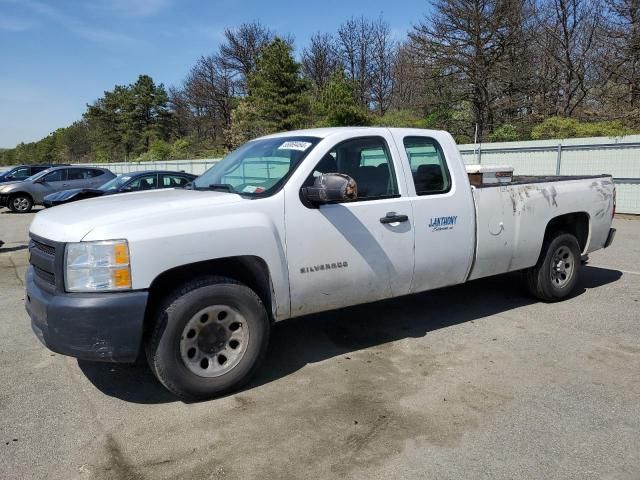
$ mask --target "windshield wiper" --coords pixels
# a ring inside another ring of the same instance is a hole
[[[236,193],[236,191],[232,185],[228,184],[210,184],[207,188],[208,190],[219,191],[225,191],[229,193]]]

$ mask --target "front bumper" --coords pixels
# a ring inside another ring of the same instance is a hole
[[[148,291],[139,291],[114,293],[79,294],[61,293],[49,293],[34,282],[34,268],[29,266],[26,276],[26,286],[25,307],[30,317],[33,331],[43,344],[54,352],[86,360],[114,362],[134,362],[138,355],[142,338],[145,312],[148,296]]]
[[[609,247],[612,243],[615,237],[616,231],[616,229],[614,228],[610,228],[607,238],[605,242],[604,247],[605,248]]]

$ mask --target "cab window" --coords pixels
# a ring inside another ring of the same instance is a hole
[[[104,174],[105,172],[101,170],[95,169],[87,169],[87,178],[93,178],[98,177]]]
[[[60,169],[49,173],[45,175],[43,179],[45,182],[49,182],[64,181],[67,179],[67,169]]]
[[[450,176],[443,153],[438,143],[433,139],[426,137],[405,137],[403,141],[405,150],[409,161],[417,195],[428,195],[449,192],[451,185],[451,181]]]
[[[355,180],[358,188],[358,200],[370,200],[398,196],[398,190],[396,178],[391,156],[385,140],[380,137],[364,137],[345,141],[332,148],[319,162],[312,173],[307,179],[304,186],[312,185],[316,177],[325,173],[340,173],[347,174]]]
[[[91,177],[90,173],[93,169],[81,168],[70,168],[69,171],[68,176],[68,180],[83,180],[87,179]]]
[[[151,190],[157,188],[157,175],[153,174],[139,177],[130,182],[124,189],[126,191],[130,191]]]
[[[26,178],[30,176],[30,174],[29,167],[20,167],[10,172],[10,175],[14,178]]]
[[[180,175],[163,174],[161,177],[162,179],[161,184],[161,188],[180,188],[184,187],[189,183],[189,179]]]

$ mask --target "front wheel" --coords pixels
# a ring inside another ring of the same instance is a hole
[[[536,265],[526,270],[524,274],[527,287],[531,294],[545,301],[551,302],[561,300],[569,296],[574,290],[578,277],[581,261],[580,249],[577,239],[573,235],[561,232],[545,240],[540,259]]]
[[[231,279],[220,277],[205,277],[188,283],[168,299],[159,312],[146,342],[147,359],[152,370],[160,382],[169,390],[180,397],[189,400],[205,399],[235,390],[247,382],[253,374],[264,356],[268,343],[270,324],[266,310],[261,300],[250,288]]]
[[[30,212],[33,206],[33,202],[31,198],[27,195],[23,194],[17,194],[11,197],[10,197],[8,205],[10,209],[14,212],[19,213],[26,213]]]

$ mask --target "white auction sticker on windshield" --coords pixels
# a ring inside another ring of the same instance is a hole
[[[312,145],[312,143],[303,141],[287,141],[278,147],[278,150],[291,150],[304,151]]]

